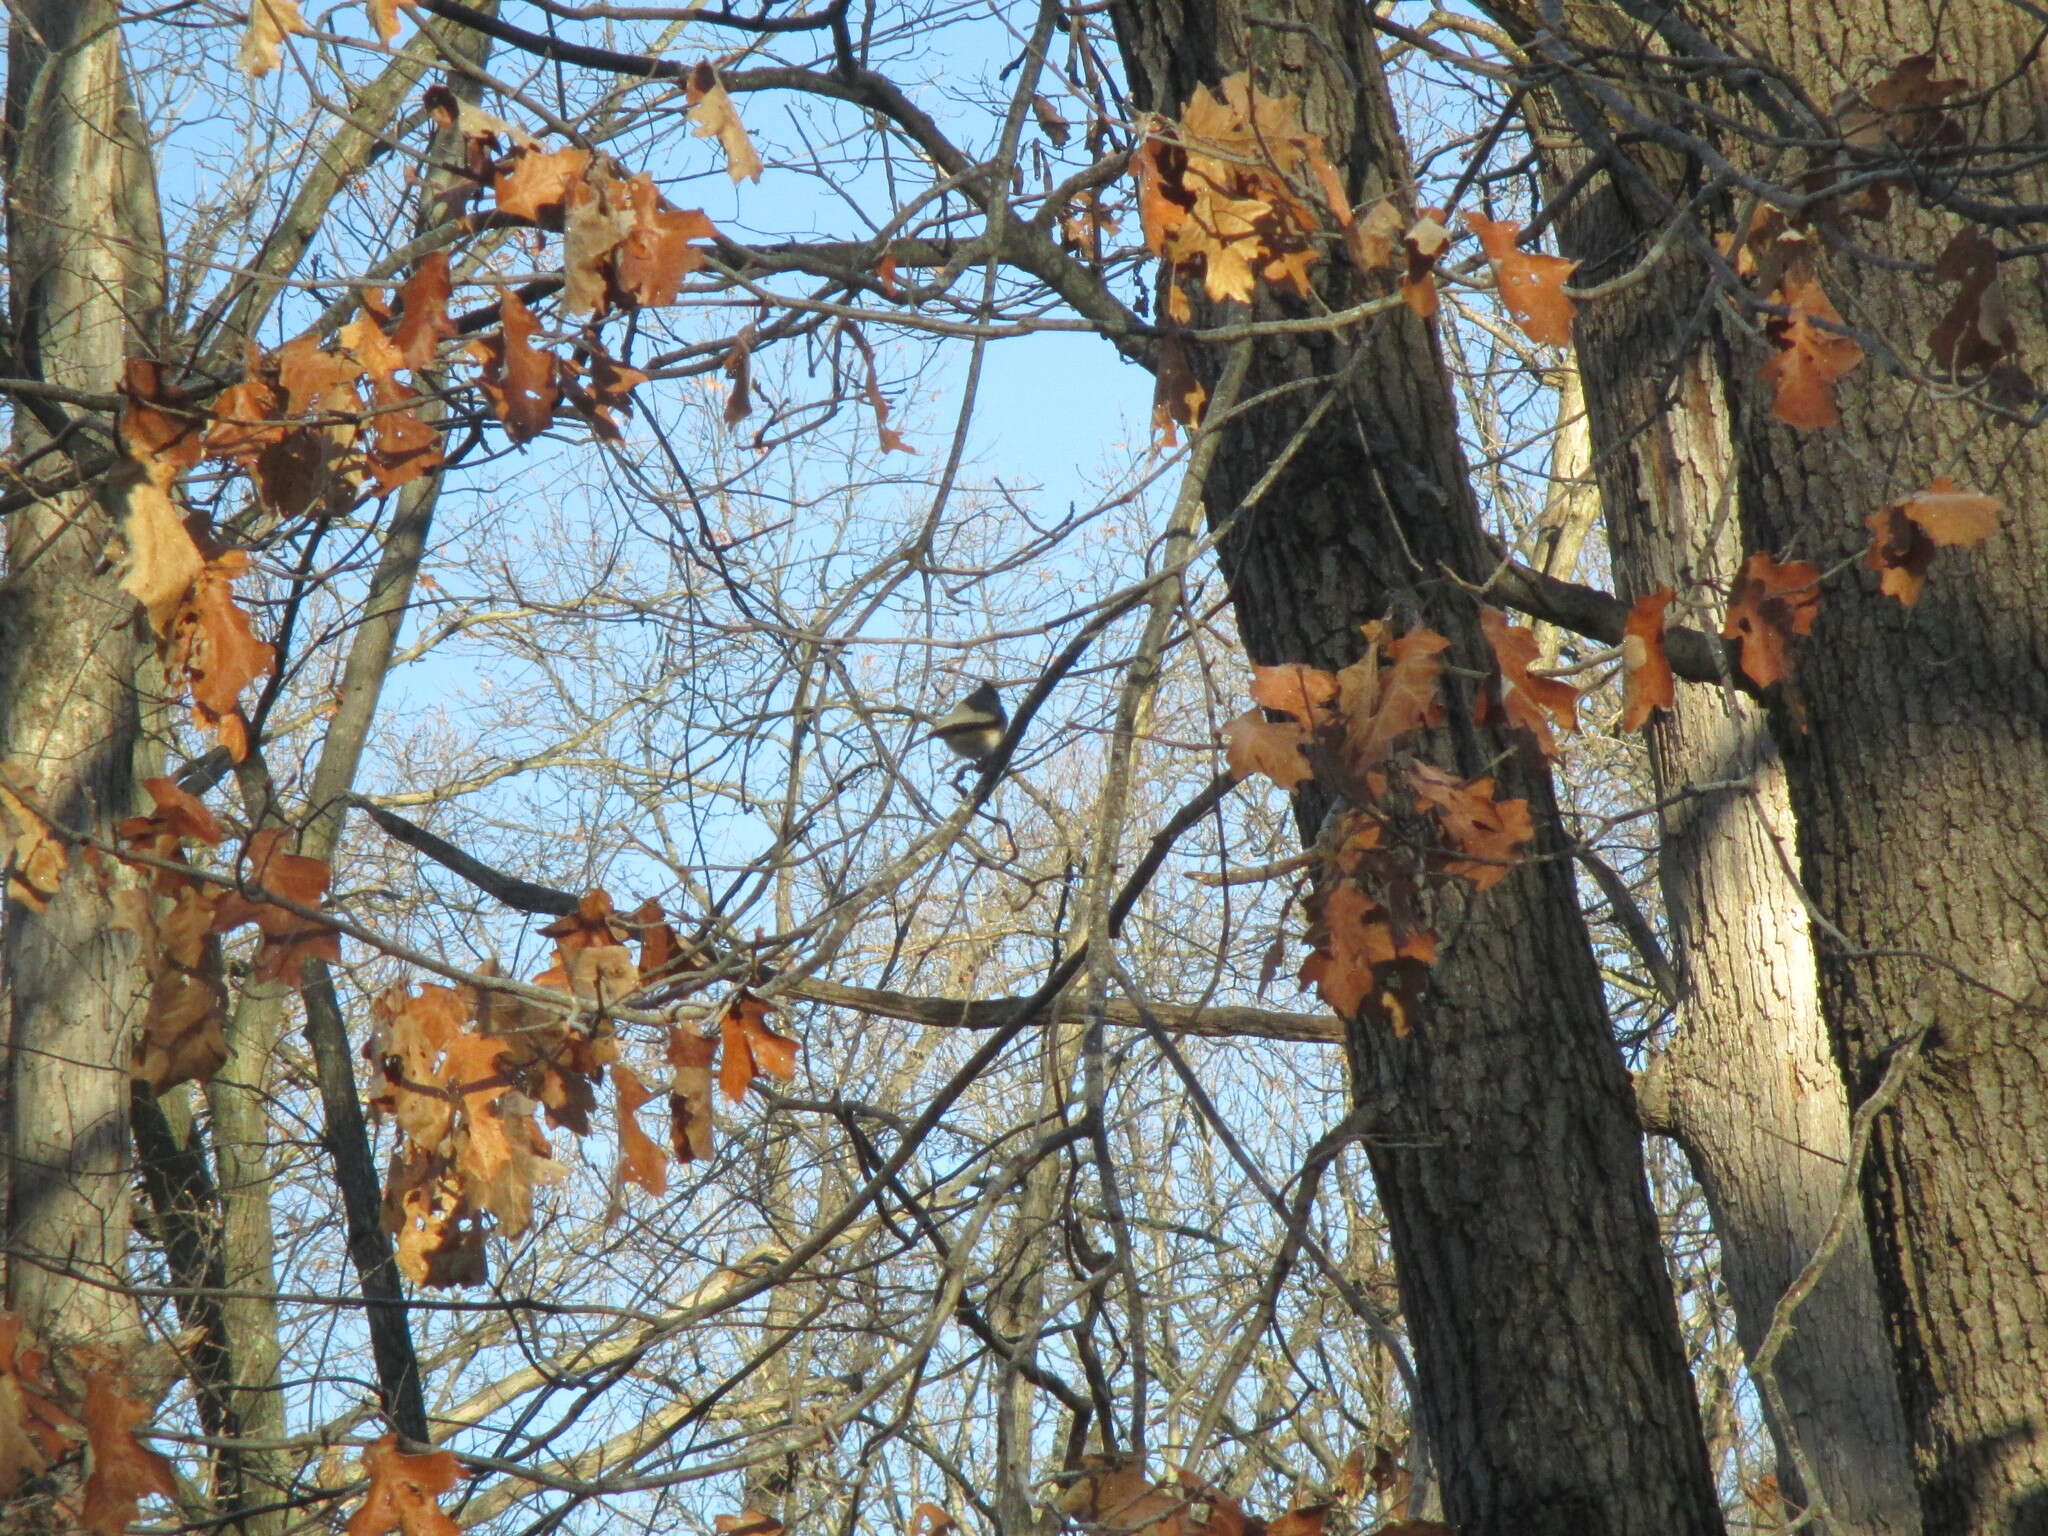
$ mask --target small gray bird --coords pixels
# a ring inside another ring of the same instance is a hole
[[[1008,722],[1007,714],[994,684],[984,682],[962,700],[947,714],[938,720],[927,738],[941,740],[958,756],[977,764],[994,752],[1000,743]]]

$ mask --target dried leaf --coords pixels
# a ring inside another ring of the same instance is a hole
[[[166,489],[179,474],[195,465],[203,454],[204,413],[177,407],[163,383],[159,365],[150,359],[127,357],[119,393],[123,402],[118,425],[119,442],[129,457],[144,466],[151,479]]]
[[[1362,1497],[1367,1485],[1367,1469],[1363,1446],[1358,1444],[1346,1455],[1331,1483],[1332,1490],[1338,1502],[1346,1504],[1354,1503]]]
[[[319,958],[340,963],[339,934],[328,925],[269,902],[251,898],[238,889],[226,892],[216,907],[210,931],[223,934],[245,923],[254,922],[263,936],[253,973],[258,981],[296,981],[300,964],[306,959]],[[285,846],[292,835],[288,828],[268,827],[254,832],[247,841],[240,872],[244,885],[314,908],[322,903],[331,875],[330,867],[321,860],[289,852]]]
[[[448,1158],[410,1146],[396,1156],[386,1180],[383,1203],[383,1224],[394,1237],[396,1261],[403,1275],[417,1285],[438,1288],[484,1284],[489,1276],[479,1216],[464,1199],[462,1182]]]
[[[441,434],[420,416],[420,407],[427,403],[419,391],[395,380],[378,379],[373,386],[373,403],[377,412],[368,420],[373,445],[365,458],[380,493],[385,495],[420,477],[440,469],[443,459]]]
[[[1510,729],[1528,729],[1545,757],[1555,759],[1559,748],[1551,727],[1552,720],[1565,731],[1576,731],[1579,690],[1564,681],[1530,674],[1529,667],[1540,658],[1540,642],[1532,629],[1511,624],[1499,611],[1483,606],[1479,615],[1480,627],[1493,652],[1498,666],[1497,693],[1490,687],[1481,691],[1475,703],[1475,720],[1482,725],[1498,717]]]
[[[1440,861],[1445,874],[1466,879],[1480,890],[1490,889],[1507,876],[1522,857],[1521,850],[1534,840],[1534,825],[1526,799],[1496,800],[1493,778],[1482,778],[1466,783],[1453,774],[1422,762],[1410,766],[1409,781],[1415,792],[1417,810],[1434,818],[1448,844],[1463,856]]]
[[[715,1101],[711,1089],[711,1068],[719,1050],[720,1038],[703,1036],[690,1029],[671,1026],[668,1033],[667,1058],[672,1070],[669,1106],[671,1114],[671,1144],[678,1161],[709,1160],[713,1152]]]
[[[564,272],[562,311],[569,316],[601,315],[608,307],[612,283],[610,261],[613,251],[628,237],[637,223],[626,184],[615,182],[598,161],[593,161],[565,188],[563,256]]]
[[[305,35],[311,31],[300,12],[296,0],[250,0],[250,14],[237,55],[237,66],[252,78],[259,78],[279,66],[281,46],[285,36],[294,34]]]
[[[1820,603],[1818,583],[1821,573],[1817,566],[1796,561],[1780,565],[1767,552],[1751,554],[1732,585],[1730,607],[1721,632],[1724,638],[1741,640],[1740,668],[1760,688],[1768,688],[1789,675],[1793,669],[1790,641],[1810,634]]]
[[[1261,710],[1252,709],[1226,723],[1221,730],[1226,748],[1226,763],[1240,781],[1258,772],[1284,790],[1293,791],[1314,776],[1303,753],[1313,739],[1307,729],[1295,721],[1270,721]]]
[[[1328,707],[1337,700],[1339,688],[1336,675],[1297,663],[1275,666],[1254,665],[1250,693],[1255,702],[1263,707],[1286,715],[1312,730],[1334,719]]]
[[[438,250],[423,258],[398,293],[399,317],[393,341],[406,366],[417,374],[434,365],[440,343],[457,335],[457,327],[446,311],[452,287],[447,252]]]
[[[1978,226],[1968,224],[1953,237],[1937,262],[1934,274],[1936,281],[1961,285],[1957,297],[1929,337],[1929,348],[1936,366],[1953,376],[1986,372],[2018,357],[2021,345],[1998,278],[2000,264],[1996,245]]]
[[[1423,927],[1398,927],[1390,910],[1349,879],[1338,879],[1326,885],[1310,898],[1310,941],[1315,947],[1299,972],[1302,982],[1314,985],[1325,1002],[1344,1018],[1371,1018],[1387,1023],[1398,1038],[1411,1032],[1416,1007],[1436,952],[1436,935]]]
[[[897,451],[913,454],[917,451],[887,424],[892,409],[881,392],[875,356],[860,327],[849,323],[844,327],[863,359],[865,374],[864,396],[875,416],[879,444],[882,451]]]
[[[397,17],[398,9],[402,6],[408,9],[415,9],[415,0],[369,0],[369,10],[373,26],[381,43],[388,47],[394,42],[400,29]]]
[[[151,1417],[150,1405],[127,1394],[113,1370],[96,1368],[88,1373],[82,1414],[90,1455],[80,1525],[97,1536],[122,1536],[135,1517],[140,1500],[151,1492],[173,1501],[179,1493],[170,1461],[144,1446],[132,1431]]]
[[[1574,302],[1562,289],[1579,264],[1573,260],[1522,251],[1516,243],[1520,223],[1492,220],[1470,211],[1465,216],[1466,225],[1477,236],[1492,265],[1500,298],[1523,330],[1533,341],[1560,346],[1571,345]]]
[[[683,969],[695,960],[694,952],[687,952],[674,927],[666,921],[666,914],[659,902],[649,899],[625,917],[625,921],[630,931],[638,935],[641,948],[637,963],[639,972],[644,981],[651,981],[666,973]]]
[[[716,139],[725,153],[729,178],[735,183],[749,179],[759,181],[763,166],[740,119],[736,108],[709,62],[700,62],[693,69],[685,85],[689,104],[687,116],[694,125],[694,136]]]
[[[715,239],[716,231],[710,220],[699,210],[676,210],[659,193],[650,177],[642,173],[630,180],[629,195],[634,215],[633,227],[613,257],[618,300],[623,304],[660,306],[676,303],[682,278],[705,267],[705,255],[688,242]]]
[[[1863,360],[1862,348],[1849,337],[1820,327],[1815,320],[1839,326],[1841,318],[1820,286],[1811,280],[1788,275],[1775,298],[1790,309],[1789,317],[1774,317],[1765,323],[1765,334],[1777,350],[1761,367],[1760,376],[1775,392],[1772,417],[1803,432],[1836,426],[1840,420],[1834,393],[1835,383]]]
[[[170,777],[152,777],[143,779],[142,786],[154,801],[155,809],[149,816],[127,818],[117,825],[117,836],[128,846],[145,846],[158,857],[168,857],[179,841],[199,841],[211,847],[220,845],[226,834],[205,804]]]
[[[559,1183],[567,1172],[555,1159],[534,1118],[538,1105],[512,1086],[511,1067],[502,1040],[465,1034],[448,1041],[441,1078],[448,1091],[460,1096],[463,1118],[455,1143],[454,1161],[466,1202],[494,1216],[499,1234],[512,1239],[524,1234],[531,1222],[534,1190],[538,1185]]]
[[[722,415],[727,427],[735,427],[751,413],[753,406],[751,390],[751,327],[745,329],[736,337],[723,362],[722,369],[732,387]]]
[[[1199,425],[1207,398],[1207,391],[1194,373],[1184,330],[1169,325],[1161,336],[1156,356],[1154,404],[1152,422],[1156,440],[1170,448],[1178,442],[1176,426],[1192,429]]]
[[[1909,607],[1915,606],[1923,588],[1926,573],[1940,547],[1975,547],[1997,531],[2003,506],[1997,498],[1960,491],[1945,477],[1936,478],[1926,491],[1873,513],[1865,520],[1874,538],[1863,563],[1880,574],[1881,591]]]
[[[528,144],[516,146],[503,164],[493,170],[492,191],[498,210],[510,217],[526,220],[540,227],[557,231],[563,228],[570,186],[582,181],[591,164],[590,151],[574,146],[548,152],[529,139]]]
[[[616,1176],[620,1183],[632,1183],[657,1196],[665,1192],[667,1185],[667,1157],[659,1145],[649,1138],[639,1125],[636,1112],[654,1095],[637,1074],[624,1066],[614,1064],[610,1070],[612,1083],[617,1094],[619,1158]]]
[[[1292,1509],[1266,1524],[1266,1536],[1322,1536],[1330,1506],[1326,1504],[1315,1504]]]
[[[438,1499],[452,1490],[462,1475],[454,1454],[445,1450],[412,1456],[399,1451],[397,1435],[386,1434],[364,1451],[363,1464],[371,1482],[363,1504],[349,1520],[344,1536],[383,1536],[396,1530],[403,1536],[461,1536],[457,1523],[439,1508]]]
[[[1083,1472],[1062,1493],[1058,1503],[1062,1511],[1084,1525],[1127,1536],[1185,1536],[1178,1518],[1187,1501],[1176,1491],[1154,1483],[1146,1471],[1142,1456],[1122,1453],[1090,1453],[1083,1458]]]
[[[16,761],[0,762],[0,823],[0,830],[5,832],[8,873],[8,896],[31,911],[43,912],[57,891],[69,858],[67,848],[52,826],[17,791],[35,792],[39,787],[31,773]]]
[[[1447,215],[1446,209],[1422,208],[1402,236],[1407,268],[1398,286],[1406,306],[1419,318],[1428,320],[1438,312],[1439,302],[1435,274],[1436,263],[1450,242],[1450,233],[1442,221]]]
[[[644,371],[611,357],[593,344],[586,354],[586,379],[579,379],[572,369],[563,368],[563,393],[573,408],[586,419],[600,440],[617,443],[625,439],[618,415],[632,413],[632,389],[650,377]]]
[[[215,401],[212,421],[203,442],[206,456],[223,458],[251,469],[265,450],[283,441],[289,430],[284,421],[284,394],[272,383],[255,376],[225,390]]]
[[[78,1424],[50,1395],[54,1390],[48,1379],[46,1356],[26,1341],[20,1316],[0,1310],[0,1499],[10,1498],[26,1479],[40,1474],[66,1453]]]
[[[248,571],[248,558],[244,551],[230,549],[205,562],[176,607],[158,646],[169,678],[189,690],[195,722],[218,735],[234,761],[243,761],[248,751],[247,723],[239,712],[238,700],[245,688],[271,671],[275,664],[275,648],[255,638],[249,614],[234,601],[233,582]]]
[[[160,916],[154,911],[158,899],[145,890],[117,891],[116,902],[129,897],[128,908],[116,924],[138,934],[150,975],[150,998],[132,1057],[131,1076],[147,1083],[158,1096],[181,1082],[209,1080],[228,1059],[224,1027],[228,1006],[222,950],[212,926],[225,891],[188,884],[173,894],[167,911]]]
[[[340,328],[337,338],[374,381],[384,382],[394,379],[397,370],[405,365],[403,355],[385,329],[391,313],[379,289],[371,288],[362,291],[360,298],[362,309],[356,318]]]
[[[579,950],[621,948],[631,936],[632,929],[616,913],[613,902],[605,890],[597,888],[584,893],[574,911],[552,921],[540,930],[542,935],[556,940],[555,963],[535,981],[537,985],[571,990],[572,976],[569,957]]]
[[[795,1074],[798,1043],[771,1030],[765,1021],[772,1007],[744,988],[732,998],[721,1018],[722,1057],[720,1067],[720,1085],[726,1097],[734,1103],[742,1101],[753,1078],[761,1071],[786,1080]]]
[[[1178,123],[1147,117],[1132,165],[1139,182],[1139,207],[1148,247],[1164,260],[1174,281],[1200,282],[1209,299],[1250,302],[1260,281],[1307,296],[1321,222],[1315,209],[1295,192],[1291,178],[1305,174],[1320,180],[1321,140],[1301,127],[1298,98],[1260,94],[1241,72],[1223,80],[1217,93],[1199,85]],[[1186,322],[1186,300],[1177,287],[1172,289],[1171,318]]]
[[[524,443],[539,435],[550,424],[559,396],[556,361],[552,354],[534,348],[532,338],[540,329],[531,311],[509,289],[502,294],[499,307],[501,322],[500,332],[480,337],[470,343],[471,351],[482,362],[482,389],[512,442]]]
[[[1041,94],[1034,94],[1031,100],[1031,109],[1040,129],[1056,148],[1064,148],[1070,137],[1070,126],[1050,99]]]
[[[142,465],[143,473],[116,477],[113,490],[123,501],[122,536],[126,554],[120,586],[141,603],[158,638],[167,634],[194,583],[205,569],[206,561],[186,525],[184,513],[169,496],[169,478],[158,479],[162,466]]]
[[[1960,78],[1936,79],[1937,57],[1931,51],[1902,58],[1885,77],[1866,93],[1869,104],[1882,114],[1885,133],[1899,148],[1917,150],[1958,144],[1964,141],[1963,130],[1942,111],[1945,102],[1970,88],[1968,81]]]
[[[1367,660],[1385,659],[1374,680],[1372,712],[1363,718],[1348,712],[1345,723],[1344,760],[1353,774],[1363,774],[1384,761],[1400,736],[1443,723],[1444,713],[1437,687],[1449,641],[1435,631],[1423,628],[1389,639],[1384,624],[1366,625],[1371,647]]]
[[[1396,242],[1401,241],[1410,222],[1392,196],[1380,199],[1361,217],[1346,228],[1346,248],[1354,264],[1363,270],[1378,270],[1392,265]]]
[[[1643,728],[1657,708],[1671,709],[1675,701],[1675,680],[1665,649],[1666,610],[1675,595],[1668,586],[1645,595],[1634,602],[1625,625],[1622,643],[1624,706],[1619,728],[1631,732]]]

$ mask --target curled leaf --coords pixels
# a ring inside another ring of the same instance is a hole
[[[1636,600],[1626,622],[1622,644],[1623,660],[1624,706],[1620,729],[1631,732],[1642,728],[1657,708],[1671,708],[1675,700],[1675,680],[1665,649],[1665,611],[1675,594],[1668,588],[1660,588]]]
[[[1836,382],[1863,361],[1863,351],[1854,340],[1815,322],[1839,326],[1842,319],[1816,281],[1789,275],[1779,289],[1778,300],[1789,308],[1790,316],[1773,318],[1766,323],[1765,333],[1776,350],[1760,369],[1761,379],[1775,391],[1772,417],[1803,432],[1836,426],[1840,419],[1834,392]]]
[[[1516,242],[1520,223],[1492,220],[1468,211],[1464,220],[1479,240],[1492,265],[1500,298],[1530,340],[1563,347],[1571,344],[1574,302],[1562,289],[1579,264],[1573,260],[1521,250]]]
[[[728,175],[733,182],[760,179],[763,166],[741,121],[736,107],[709,62],[700,62],[693,69],[685,85],[689,103],[688,118],[693,123],[696,136],[716,139],[725,153]]]
[[[1945,477],[1937,477],[1925,491],[1873,513],[1865,520],[1874,537],[1863,564],[1880,574],[1881,591],[1909,608],[1916,605],[1924,585],[1925,575],[1940,547],[1974,547],[1996,532],[2003,504],[1993,497],[1960,491]]]
[[[1722,637],[1741,641],[1740,668],[1759,688],[1769,688],[1792,673],[1791,640],[1810,634],[1819,609],[1819,568],[1807,562],[1778,563],[1768,553],[1751,554],[1732,585],[1729,611],[1722,629]]]

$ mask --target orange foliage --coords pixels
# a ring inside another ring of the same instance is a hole
[[[1576,731],[1579,690],[1564,681],[1530,674],[1529,668],[1540,656],[1540,645],[1534,630],[1511,624],[1504,615],[1491,608],[1480,609],[1480,627],[1492,650],[1499,670],[1493,685],[1479,691],[1475,703],[1475,720],[1482,725],[1499,718],[1509,727],[1529,730],[1545,757],[1554,759],[1559,751],[1550,721],[1567,731]]]
[[[295,0],[251,0],[249,17],[237,55],[237,65],[252,78],[258,78],[279,67],[282,40],[288,35],[309,33],[311,29],[302,16]]]
[[[140,1499],[151,1492],[173,1501],[179,1493],[170,1461],[140,1443],[132,1431],[151,1417],[150,1406],[124,1393],[111,1369],[92,1369],[88,1374],[82,1415],[90,1452],[90,1472],[86,1482],[80,1525],[97,1536],[121,1536],[134,1519]]]
[[[1923,588],[1926,574],[1940,547],[1973,547],[1996,533],[2003,504],[1993,497],[1959,491],[1946,477],[1937,477],[1925,491],[1869,515],[1866,522],[1874,537],[1863,564],[1880,574],[1881,591],[1909,608],[1916,605]]]
[[[8,761],[0,764],[0,826],[7,863],[7,895],[31,911],[42,912],[57,891],[69,859],[68,850],[53,826],[18,791],[34,792],[37,787],[29,770],[19,763]]]
[[[1676,594],[1668,586],[1644,595],[1633,604],[1626,622],[1622,644],[1624,705],[1620,726],[1623,731],[1641,730],[1657,708],[1671,709],[1675,701],[1675,681],[1665,648],[1666,609]]]
[[[47,1357],[25,1339],[20,1316],[0,1310],[0,1499],[11,1497],[26,1479],[41,1473],[67,1453],[76,1421],[50,1396],[54,1390],[48,1378]]]
[[[301,963],[309,959],[340,960],[339,935],[332,927],[276,904],[247,897],[239,889],[223,892],[214,913],[210,931],[223,934],[245,923],[255,922],[262,937],[253,973],[257,981],[296,981]],[[320,906],[332,875],[327,863],[285,850],[292,834],[285,828],[271,827],[254,832],[247,841],[240,873],[244,885],[311,907]]]
[[[1520,223],[1492,220],[1470,211],[1465,216],[1466,225],[1477,236],[1492,265],[1500,298],[1531,340],[1565,347],[1571,344],[1574,302],[1562,289],[1579,263],[1559,257],[1521,251],[1516,242]]]
[[[686,81],[686,93],[689,104],[688,116],[696,136],[716,139],[725,154],[728,174],[734,183],[749,179],[759,181],[763,166],[740,119],[737,109],[709,62],[698,62]]]
[[[524,443],[539,435],[550,424],[559,395],[556,358],[531,344],[540,327],[529,309],[513,292],[503,291],[499,306],[501,324],[499,332],[476,338],[469,344],[472,355],[482,364],[481,385],[487,400],[514,443]]]
[[[1306,296],[1321,217],[1295,189],[1295,178],[1310,177],[1336,193],[1340,218],[1350,217],[1333,174],[1319,174],[1327,165],[1320,138],[1300,125],[1298,97],[1263,95],[1243,72],[1222,80],[1218,93],[1198,85],[1179,122],[1149,116],[1131,166],[1139,181],[1139,208],[1148,247],[1165,262],[1172,282],[1198,282],[1209,299],[1251,302],[1259,281]],[[1168,318],[1184,325],[1192,315],[1185,295],[1176,285],[1168,295]]]
[[[1852,339],[1815,321],[1839,327],[1841,318],[1817,282],[1789,273],[1774,297],[1791,311],[1788,317],[1774,317],[1765,323],[1765,334],[1777,351],[1760,368],[1761,377],[1775,392],[1772,417],[1804,432],[1837,425],[1840,419],[1834,393],[1835,383],[1863,360],[1862,348]]]
[[[620,1183],[632,1183],[655,1195],[663,1194],[667,1187],[667,1155],[640,1127],[636,1113],[654,1094],[635,1072],[621,1065],[613,1065],[609,1071],[617,1096],[619,1156],[617,1178]]]
[[[795,1074],[798,1043],[769,1029],[765,1020],[772,1007],[743,987],[730,1001],[721,1018],[722,1056],[719,1079],[722,1092],[734,1103],[742,1101],[755,1075],[764,1072],[787,1080]]]
[[[1721,632],[1724,638],[1741,640],[1740,668],[1758,687],[1767,688],[1789,675],[1793,669],[1790,640],[1810,634],[1819,608],[1819,568],[1805,562],[1777,563],[1769,554],[1752,553],[1732,585],[1730,607]]]
[[[460,1528],[439,1506],[438,1498],[452,1490],[462,1475],[454,1454],[444,1450],[414,1456],[399,1451],[397,1435],[388,1433],[366,1449],[362,1461],[371,1481],[364,1502],[350,1518],[344,1536],[384,1536],[396,1530],[403,1536],[459,1536]]]
[[[1527,801],[1497,799],[1490,777],[1466,782],[1405,750],[1416,735],[1446,722],[1439,687],[1448,640],[1425,628],[1396,636],[1383,622],[1365,626],[1366,654],[1336,675],[1299,664],[1254,668],[1251,695],[1260,706],[1225,726],[1229,766],[1240,778],[1256,771],[1293,790],[1313,779],[1350,806],[1317,839],[1316,885],[1306,901],[1310,952],[1298,975],[1342,1015],[1385,1022],[1398,1037],[1412,1030],[1438,941],[1427,912],[1431,888],[1453,878],[1487,890],[1508,874],[1535,835]],[[1575,698],[1545,693],[1526,673],[1527,656],[1513,629],[1497,616],[1489,636],[1503,656],[1503,673],[1519,680],[1507,695],[1547,733],[1546,709],[1569,715]]]
[[[672,1070],[669,1106],[671,1117],[671,1145],[678,1161],[708,1160],[712,1156],[715,1109],[711,1072],[720,1044],[719,1038],[700,1035],[693,1030],[671,1026],[668,1033],[667,1058]]]

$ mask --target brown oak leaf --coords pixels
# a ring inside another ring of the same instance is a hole
[[[1998,498],[1959,491],[1947,477],[1937,477],[1925,491],[1869,515],[1866,522],[1874,537],[1863,564],[1880,574],[1881,591],[1909,608],[1916,605],[1923,588],[1927,571],[1941,547],[1975,547],[1996,532],[2003,507]]]
[[[1780,564],[1765,552],[1750,555],[1732,585],[1729,610],[1721,632],[1724,638],[1741,640],[1740,668],[1759,688],[1769,688],[1793,671],[1791,639],[1810,634],[1819,609],[1819,567],[1799,561]]]
[[[1482,606],[1479,616],[1481,630],[1493,651],[1499,671],[1495,685],[1481,689],[1475,701],[1475,720],[1482,725],[1499,718],[1510,728],[1528,729],[1545,757],[1556,758],[1559,748],[1550,722],[1567,731],[1576,731],[1579,689],[1561,680],[1531,674],[1529,667],[1540,658],[1541,644],[1533,629],[1511,624],[1501,612]]]
[[[1675,680],[1665,649],[1665,611],[1675,595],[1670,588],[1661,588],[1636,600],[1626,621],[1622,644],[1624,708],[1620,723],[1622,731],[1637,731],[1647,724],[1654,710],[1671,708],[1675,701]]]
[[[1840,418],[1835,398],[1835,383],[1862,362],[1864,352],[1854,340],[1818,323],[1840,326],[1841,318],[1817,282],[1789,274],[1776,293],[1776,300],[1790,310],[1789,316],[1770,318],[1764,329],[1775,351],[1760,368],[1761,379],[1775,390],[1772,417],[1803,432],[1837,426]]]
[[[1527,336],[1540,343],[1562,346],[1571,345],[1574,302],[1562,289],[1578,266],[1577,261],[1521,250],[1515,240],[1522,225],[1515,222],[1492,220],[1471,211],[1464,215],[1466,225],[1477,236],[1492,265],[1500,298]]]

